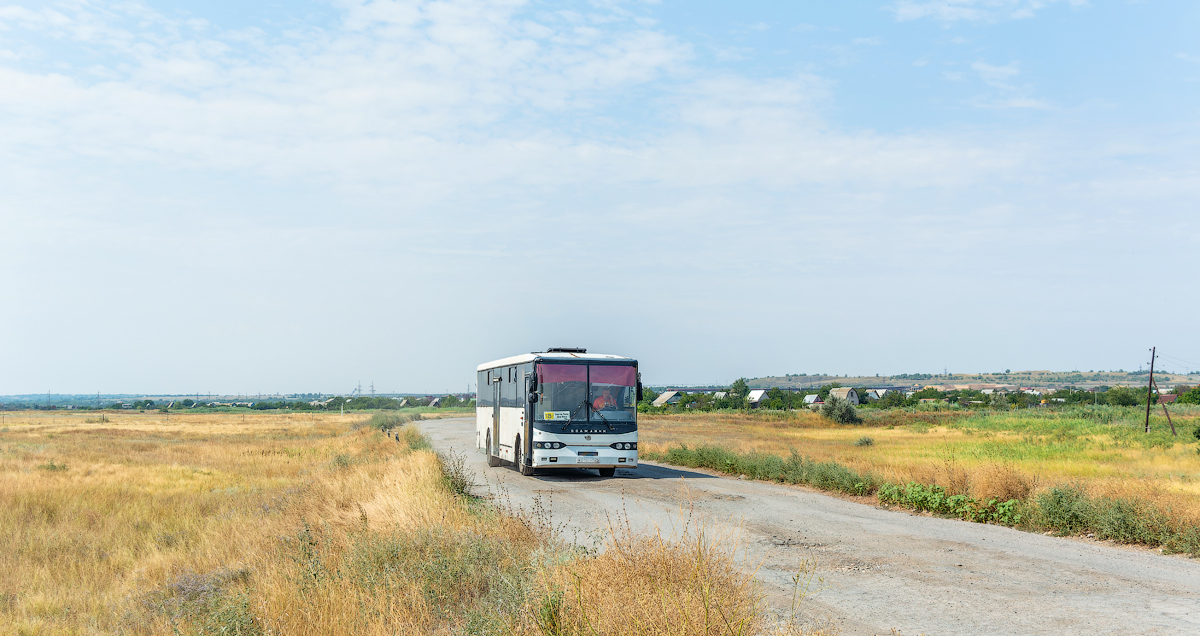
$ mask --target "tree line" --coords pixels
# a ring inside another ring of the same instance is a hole
[[[863,408],[889,408],[910,407],[929,401],[969,408],[1016,409],[1037,407],[1042,405],[1081,404],[1103,404],[1115,406],[1146,405],[1147,390],[1124,386],[1110,387],[1103,386],[1094,391],[1069,387],[1039,394],[1021,391],[985,393],[981,391],[968,389],[944,391],[929,387],[914,392],[888,391],[879,399],[870,398],[867,393],[869,389],[855,387]],[[654,406],[653,403],[661,394],[650,389],[643,390],[643,400],[638,403],[638,411],[644,413],[660,413],[693,411],[740,410],[752,408],[749,398],[750,389],[745,378],[740,378],[729,386],[721,398],[710,392],[679,392],[679,401],[672,405]],[[786,391],[777,387],[769,389],[759,408],[774,410],[796,410],[812,407],[805,400],[806,396],[817,395],[821,403],[828,402],[830,393],[833,389],[842,387],[841,383],[833,382],[817,388],[800,391]],[[1176,403],[1200,405],[1200,386],[1192,387],[1180,385],[1169,392],[1178,395]],[[1151,397],[1157,402],[1159,395],[1156,391]]]

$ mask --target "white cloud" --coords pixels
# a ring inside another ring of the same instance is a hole
[[[897,19],[902,21],[929,18],[944,22],[967,21],[996,21],[1008,19],[1021,19],[1034,17],[1037,12],[1051,5],[1065,3],[1074,8],[1088,6],[1088,0],[899,0],[890,7]]]
[[[1192,55],[1180,52],[1174,56],[1178,59],[1194,64],[1200,64],[1200,56]]]
[[[991,86],[1005,90],[1017,90],[1017,88],[1010,81],[1014,79],[1021,73],[1015,62],[1002,66],[991,65],[984,62],[976,62],[972,64],[972,68],[978,75],[982,81]]]

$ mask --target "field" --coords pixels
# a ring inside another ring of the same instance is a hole
[[[769,621],[750,575],[737,568],[728,549],[699,532],[673,541],[613,531],[603,552],[583,551],[560,540],[545,515],[472,496],[461,459],[436,455],[397,415],[88,413],[87,414],[5,413],[0,429],[0,551],[0,623],[8,634],[385,634],[406,633],[651,634],[802,633],[800,626]],[[600,594],[586,581],[608,580],[610,592]]]
[[[976,412],[903,410],[879,411],[863,409],[866,420],[862,425],[836,425],[812,412],[717,413],[645,416],[640,420],[642,447],[648,455],[663,457],[671,448],[713,446],[743,455],[787,456],[793,451],[815,461],[835,462],[888,483],[938,485],[948,493],[969,495],[981,500],[1030,500],[1056,487],[1072,485],[1093,497],[1126,500],[1153,507],[1185,525],[1200,526],[1200,452],[1193,432],[1200,423],[1200,408],[1175,406],[1174,418],[1179,437],[1171,436],[1165,419],[1157,415],[1152,421],[1153,433],[1143,434],[1138,409],[1101,406],[1061,411]]]

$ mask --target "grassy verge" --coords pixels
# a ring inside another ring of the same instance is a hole
[[[1144,501],[1089,495],[1083,487],[1071,484],[1053,486],[1034,495],[1035,487],[1025,474],[1004,466],[993,466],[988,473],[976,476],[977,484],[963,478],[954,488],[910,481],[904,484],[888,482],[869,472],[863,472],[835,461],[817,461],[803,456],[793,450],[789,457],[760,453],[741,453],[718,447],[702,446],[692,448],[682,445],[664,450],[643,452],[645,459],[694,468],[702,468],[774,482],[806,485],[824,490],[860,496],[876,495],[881,505],[902,507],[975,522],[1000,524],[1031,531],[1050,531],[1062,535],[1089,534],[1099,539],[1158,547],[1168,553],[1186,553],[1200,558],[1200,529],[1188,520]],[[978,491],[1003,493],[1016,496],[978,497],[968,493],[972,486]]]
[[[548,519],[473,497],[473,479],[462,457],[437,455],[401,414],[383,413],[361,418],[220,414],[161,417],[116,413],[103,422],[10,418],[0,437],[0,540],[12,549],[0,552],[0,569],[14,575],[0,578],[0,623],[19,634],[398,634],[689,634],[809,633],[794,625],[772,625],[751,576],[735,565],[731,550],[700,532],[670,539],[614,531],[601,552],[581,551],[556,536]]]

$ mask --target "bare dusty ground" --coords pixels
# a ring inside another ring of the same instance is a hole
[[[618,470],[616,478],[602,479],[593,471],[568,469],[523,477],[510,467],[489,468],[474,447],[474,420],[450,419],[420,424],[438,450],[461,452],[481,483],[480,491],[531,510],[535,505],[548,509],[554,523],[582,544],[597,546],[610,523],[627,523],[636,530],[677,534],[686,523],[729,541],[767,589],[770,602],[782,613],[790,610],[794,578],[805,560],[815,561],[822,581],[813,580],[809,597],[800,606],[804,616],[832,621],[847,635],[890,634],[893,627],[906,635],[1200,634],[1200,561],[1090,542],[1026,533],[1008,528],[889,511],[795,487],[723,477],[692,470],[645,463],[635,470]]]

